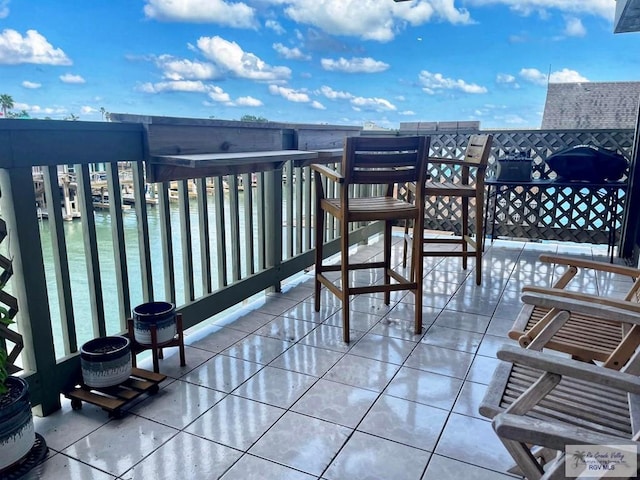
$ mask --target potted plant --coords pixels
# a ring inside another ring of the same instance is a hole
[[[35,433],[28,387],[28,383],[22,378],[10,375],[20,370],[14,364],[23,346],[22,337],[19,333],[9,328],[18,312],[17,299],[5,291],[5,286],[13,273],[11,260],[0,254],[0,267],[3,271],[0,275],[0,478],[16,478],[24,474],[45,457],[48,449],[42,436]],[[7,236],[7,230],[5,220],[0,219],[0,243]],[[15,344],[11,350],[7,351],[7,341]]]
[[[28,383],[22,378],[8,375],[8,356],[5,347],[0,345],[0,473],[12,467],[29,454],[36,441],[36,436],[34,428],[28,388]],[[7,316],[0,313],[0,323],[7,326],[12,322]]]
[[[94,388],[105,388],[117,385],[128,379],[132,370],[132,364],[131,341],[125,336],[108,336],[96,338],[85,343],[81,348],[81,366],[83,382],[86,386]]]
[[[157,346],[172,341],[177,333],[177,318],[175,305],[169,302],[161,301],[142,303],[133,309],[134,336],[137,343],[144,345],[152,345],[152,328],[156,328],[156,334]]]

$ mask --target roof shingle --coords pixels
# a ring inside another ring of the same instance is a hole
[[[582,83],[549,83],[541,129],[634,129],[640,98],[640,82],[584,82]]]

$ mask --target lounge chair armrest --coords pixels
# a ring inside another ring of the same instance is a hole
[[[324,165],[318,164],[312,164],[311,169],[316,172],[317,172],[331,180],[337,183],[344,183],[344,178],[339,172]]]
[[[557,288],[537,287],[529,286],[524,288],[521,298],[524,303],[541,307],[552,308],[601,317],[608,320],[624,323],[640,324],[640,304],[635,302],[613,299],[580,293]]]
[[[539,370],[586,381],[594,384],[613,388],[630,393],[640,394],[640,377],[626,373],[579,361],[557,355],[544,352],[530,350],[504,344],[497,353],[497,357],[501,360],[526,366]]]
[[[535,445],[543,445],[548,448],[560,451],[564,451],[567,445],[617,445],[626,444],[640,447],[640,443],[620,437],[592,431],[573,425],[553,421],[543,420],[511,414],[501,413],[496,416],[492,422],[494,429],[499,437]]]
[[[539,256],[540,261],[560,265],[572,266],[600,271],[615,273],[636,278],[640,276],[640,269],[618,265],[602,262],[583,259],[578,258],[547,254],[543,254]]]

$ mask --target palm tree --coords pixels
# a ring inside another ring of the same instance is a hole
[[[6,94],[0,94],[0,108],[2,108],[3,116],[5,118],[7,118],[8,110],[12,109],[14,106],[14,101],[12,97],[10,95]]]
[[[104,107],[100,107],[100,110],[102,117],[103,120],[109,121],[109,113]]]

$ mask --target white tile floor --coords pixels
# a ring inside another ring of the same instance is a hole
[[[540,252],[560,252],[605,260],[607,248],[548,244],[497,241],[485,250],[482,286],[475,286],[471,269],[462,272],[459,259],[426,258],[423,335],[412,334],[413,294],[398,293],[388,307],[376,295],[353,298],[351,344],[343,344],[338,300],[324,290],[320,313],[313,312],[312,277],[310,273],[242,312],[187,336],[187,367],[179,368],[176,352],[170,352],[161,363],[161,372],[170,376],[159,393],[134,404],[123,419],[109,419],[103,411],[88,404],[73,412],[65,399],[62,410],[48,417],[36,419],[36,430],[44,436],[51,450],[46,461],[26,475],[27,479],[266,479],[373,479],[396,480],[496,479],[512,478],[505,473],[512,461],[487,422],[477,411],[496,363],[495,350],[508,339],[504,336],[520,306],[519,291],[524,284],[548,284],[557,272],[536,260]],[[577,289],[612,293],[625,287],[625,280],[589,276],[575,283]],[[360,247],[357,255],[372,255],[379,251],[379,245]],[[362,273],[357,280],[368,283],[375,282],[377,277]]]

